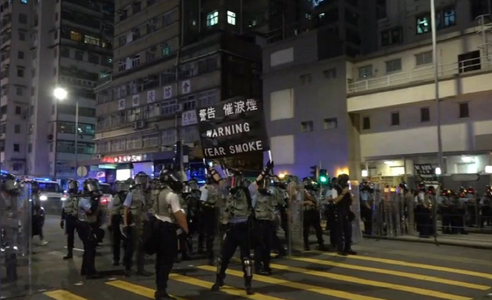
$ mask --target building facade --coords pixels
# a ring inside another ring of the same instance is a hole
[[[6,150],[12,150],[13,156],[2,158],[2,167],[17,174],[53,177],[57,179],[67,179],[75,176],[75,160],[89,158],[94,154],[95,117],[95,107],[96,97],[93,90],[99,78],[110,73],[112,65],[112,49],[114,8],[111,1],[92,1],[72,0],[50,1],[20,1],[3,1],[3,7],[9,2],[13,18],[19,18],[18,22],[12,22],[17,28],[11,27],[15,36],[10,43],[20,50],[24,47],[24,58],[15,64],[10,63],[8,81],[13,81],[12,90],[6,100],[8,111],[12,110],[12,119],[22,120],[20,131],[16,122],[6,123],[6,134],[13,133],[12,138],[7,137]],[[53,92],[56,87],[62,87],[68,91],[68,98],[62,102],[54,98]],[[75,125],[77,102],[78,104],[78,129]],[[78,148],[75,147],[75,135],[78,131]],[[21,92],[16,86],[26,90]],[[17,161],[9,164],[12,159]],[[18,60],[20,54],[16,52]]]
[[[379,45],[381,49],[370,54],[351,58],[344,56],[321,60],[319,46],[317,52],[313,52],[322,33],[309,33],[292,40],[270,46],[264,49],[264,96],[273,155],[279,168],[284,171],[302,175],[309,175],[309,166],[320,164],[327,169],[330,176],[346,170],[359,179],[364,168],[370,177],[387,178],[389,183],[402,177],[414,175],[414,164],[430,164],[437,167],[437,133],[434,71],[430,33],[424,41],[419,35],[414,42],[389,45]],[[492,135],[488,111],[492,111],[491,66],[492,27],[487,18],[479,19],[473,22],[475,15],[462,8],[469,25],[462,27],[458,22],[455,28],[438,30],[438,63],[441,127],[445,165],[443,174],[469,173],[485,173],[487,166],[491,165]],[[466,5],[473,12],[472,1],[459,1],[458,5]],[[454,14],[458,21],[462,19],[457,10]]]
[[[261,49],[257,44],[258,36],[247,33],[269,27],[257,17],[263,1],[244,1],[242,8],[239,1],[147,1],[142,2],[116,1],[117,18],[115,28],[114,66],[111,80],[103,83],[97,88],[97,130],[95,139],[97,146],[97,156],[85,164],[108,174],[116,172],[116,178],[125,179],[141,170],[150,175],[159,172],[165,165],[173,162],[175,142],[182,140],[189,149],[190,160],[201,160],[200,139],[197,126],[197,109],[237,96],[261,97]]]

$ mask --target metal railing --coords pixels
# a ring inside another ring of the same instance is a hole
[[[347,88],[347,94],[368,91],[383,88],[431,80],[434,78],[434,68],[433,64],[428,66],[421,66],[409,72],[401,72],[379,77],[375,77],[359,80],[356,82],[348,83]],[[447,77],[458,74],[482,70],[492,70],[492,55],[479,57],[438,66],[439,72],[439,78]]]

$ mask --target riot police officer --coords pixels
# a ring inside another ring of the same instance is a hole
[[[5,252],[5,264],[7,278],[2,280],[3,283],[16,282],[18,278],[17,271],[18,236],[19,232],[18,205],[20,192],[20,188],[14,175],[2,173],[0,176],[0,196],[1,200],[0,207],[0,217],[2,232],[2,240],[1,238],[2,247]]]
[[[120,226],[122,223],[123,207],[123,203],[127,195],[130,190],[131,180],[125,181],[116,181],[114,185],[115,189],[115,194],[112,199],[111,203],[109,204],[108,208],[110,212],[110,222],[108,228],[112,235],[113,245],[112,243],[113,257],[113,266],[118,266],[120,263],[120,259],[122,236]]]
[[[372,208],[373,200],[372,198],[373,190],[368,182],[363,182],[360,188],[361,213],[361,217],[364,222],[364,234],[368,235],[372,235],[372,223],[373,217]]]
[[[271,275],[272,272],[270,266],[270,255],[272,248],[273,237],[275,233],[275,209],[277,205],[276,192],[275,188],[270,185],[270,175],[266,174],[261,180],[253,183],[249,186],[255,217],[257,224],[258,240],[255,246],[255,270],[257,274],[266,275]]]
[[[96,222],[99,209],[99,201],[100,193],[98,181],[94,179],[86,179],[83,184],[83,196],[79,199],[77,209],[78,220],[77,221],[77,230],[79,237],[83,242],[84,250],[81,271],[81,275],[86,277],[88,279],[97,279],[103,277],[96,271],[95,264],[97,238],[92,225]]]
[[[277,232],[280,226],[284,232],[286,242],[288,243],[289,239],[288,228],[288,220],[287,213],[289,196],[286,190],[286,183],[279,180],[279,179],[276,175],[273,179],[273,183],[275,191],[275,195],[277,204],[276,209],[276,219],[275,228],[273,234],[273,248],[277,250],[279,258],[280,257],[288,255],[284,246],[278,237]]]
[[[304,208],[303,213],[303,233],[304,249],[309,252],[310,248],[309,241],[310,228],[313,227],[315,230],[318,243],[318,248],[323,251],[327,249],[325,246],[322,232],[320,214],[318,209],[318,205],[316,197],[316,189],[314,185],[309,180],[304,180],[305,184],[304,189],[304,200],[303,204]]]
[[[352,222],[355,215],[351,212],[350,207],[353,203],[353,195],[351,195],[349,188],[349,176],[346,174],[342,174],[338,176],[336,185],[332,193],[334,196],[334,201],[336,205],[336,224],[335,226],[337,242],[337,250],[340,255],[356,255],[357,253],[351,249],[352,235]]]
[[[200,211],[201,207],[200,202],[201,193],[199,189],[198,184],[196,180],[192,179],[187,184],[183,193],[183,197],[184,197],[188,205],[188,209],[186,214],[188,223],[189,232],[189,236],[187,240],[187,247],[190,253],[193,254],[193,236],[197,233],[199,233],[200,228],[200,222],[199,224],[200,216]]]
[[[250,256],[250,233],[252,229],[249,220],[253,212],[254,203],[253,203],[248,189],[242,185],[243,175],[237,171],[232,178],[231,185],[232,187],[226,201],[226,206],[224,211],[228,225],[220,255],[217,261],[217,270],[216,281],[210,290],[217,291],[224,285],[224,281],[228,265],[238,246],[239,246],[243,268],[245,289],[248,295],[253,295],[252,284],[252,267],[253,263]],[[274,166],[273,162],[269,161],[266,167],[258,177],[255,184],[261,183]],[[218,175],[216,171],[212,169],[208,172],[217,180]]]
[[[200,198],[201,206],[199,239],[198,244],[198,251],[199,253],[203,251],[203,241],[205,241],[207,257],[210,265],[214,265],[214,251],[213,246],[215,237],[217,233],[219,216],[218,215],[219,205],[223,196],[223,191],[225,188],[225,183],[214,169],[211,168],[207,174],[207,183],[200,189],[201,193]]]
[[[125,275],[130,277],[133,260],[133,255],[136,254],[137,274],[141,276],[151,276],[150,272],[145,271],[144,266],[144,260],[145,256],[144,249],[144,236],[145,228],[150,227],[147,218],[147,206],[146,201],[149,195],[148,191],[149,183],[149,176],[143,172],[139,172],[135,177],[135,185],[132,190],[128,193],[123,205],[124,205],[123,224],[124,222],[124,231],[127,238],[127,243],[124,256],[125,270]]]
[[[167,294],[169,274],[173,266],[178,251],[177,246],[178,240],[176,223],[188,235],[188,230],[186,217],[179,204],[179,198],[177,194],[182,191],[182,184],[177,175],[164,169],[159,176],[161,184],[157,199],[153,204],[152,211],[153,235],[150,241],[155,244],[156,258],[155,262],[156,278],[156,284],[157,288],[155,294],[155,300],[170,300],[174,299]]]
[[[44,210],[41,206],[39,185],[38,181],[31,181],[31,188],[32,210],[32,237],[38,235],[40,239],[40,245],[45,245],[49,243],[44,239],[43,229],[45,216],[44,215]]]
[[[79,182],[76,180],[68,180],[68,195],[67,199],[63,203],[61,220],[60,227],[65,230],[65,234],[67,235],[67,255],[64,256],[63,259],[70,259],[73,257],[74,239],[75,231],[77,224],[77,219],[78,203],[80,198],[79,189]]]

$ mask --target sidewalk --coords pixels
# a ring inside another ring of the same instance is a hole
[[[492,249],[492,234],[471,233],[467,235],[458,235],[438,234],[437,239],[437,244],[443,245],[456,246],[467,247],[481,249]],[[369,239],[391,240],[400,241],[421,243],[436,244],[434,237],[432,236],[429,238],[421,238],[417,236],[405,235],[397,237],[377,236],[370,236],[364,235],[364,238]]]

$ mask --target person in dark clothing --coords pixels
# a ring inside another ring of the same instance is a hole
[[[339,255],[356,255],[357,253],[351,249],[352,235],[352,222],[355,216],[350,208],[354,200],[349,188],[349,176],[346,174],[340,174],[337,179],[337,183],[332,192],[336,208],[336,221],[335,226],[336,230],[337,250]]]

